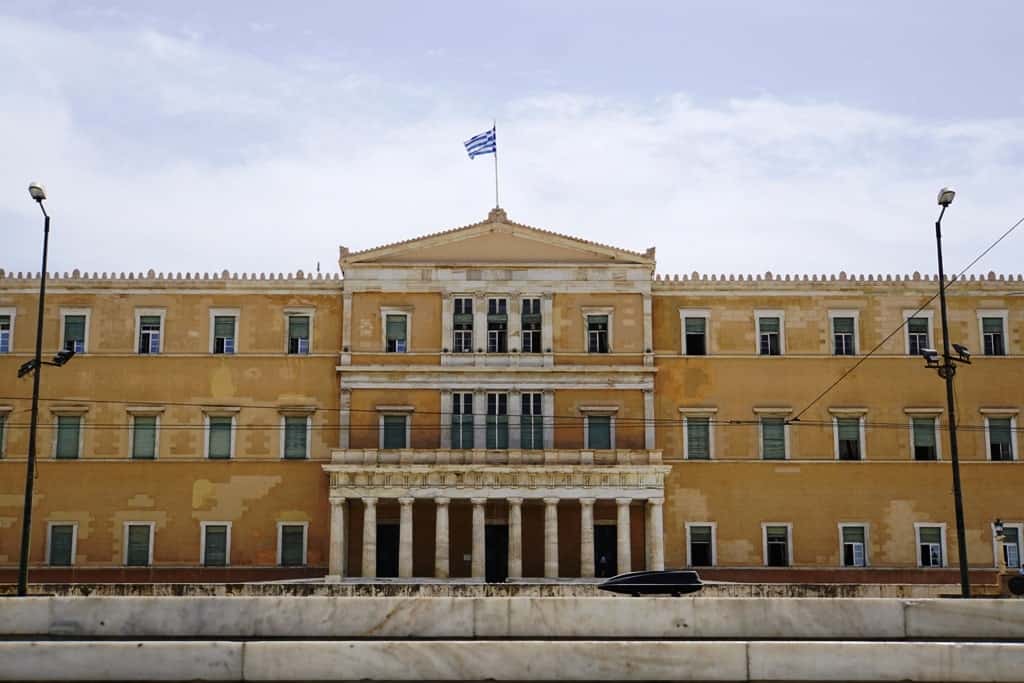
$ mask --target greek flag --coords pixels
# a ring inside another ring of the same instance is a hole
[[[496,154],[496,128],[491,129],[475,136],[466,141],[464,145],[471,160],[479,155],[490,154]]]

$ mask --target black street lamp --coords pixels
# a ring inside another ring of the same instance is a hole
[[[36,437],[40,381],[40,373],[42,365],[61,366],[69,360],[75,353],[62,351],[55,356],[52,362],[41,361],[45,289],[47,273],[47,258],[50,218],[43,205],[46,195],[44,188],[35,182],[28,187],[31,196],[38,204],[44,216],[44,235],[40,289],[34,359],[19,367],[18,376],[21,377],[33,371],[33,386],[23,516],[17,588],[17,596],[23,596],[27,594],[31,523],[36,454]]]
[[[940,360],[938,352],[934,349],[923,349],[920,354],[926,359],[926,367],[936,369],[939,375],[945,382],[948,415],[947,426],[949,432],[954,500],[958,544],[958,559],[962,598],[970,598],[970,589],[962,492],[959,462],[953,381],[956,370],[956,362],[970,364],[970,352],[966,347],[959,344],[951,344],[957,354],[956,358],[951,356],[947,317],[946,286],[943,264],[941,233],[941,221],[946,210],[955,197],[955,191],[944,187],[938,194],[938,203],[942,208],[935,224],[940,292],[939,290],[943,346],[943,352]]]

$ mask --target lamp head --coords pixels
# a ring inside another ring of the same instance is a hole
[[[943,207],[947,207],[952,203],[956,193],[952,188],[944,187],[938,192],[937,204]]]
[[[966,346],[959,344],[954,343],[952,346],[955,351],[959,356],[961,360],[969,361],[971,355],[969,350]]]
[[[40,202],[46,199],[46,193],[44,188],[41,184],[33,182],[29,185],[28,189],[31,196],[35,201]]]
[[[997,518],[994,523],[994,528],[996,536],[1002,536],[1004,532],[1004,524],[1001,519]]]
[[[53,359],[53,365],[59,367],[65,364],[75,355],[75,351],[66,349],[57,352]]]

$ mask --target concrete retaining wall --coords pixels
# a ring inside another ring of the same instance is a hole
[[[251,639],[270,638],[387,639],[411,637],[429,639],[509,638],[621,639],[888,639],[1024,640],[1024,611],[1020,602],[1008,600],[952,600],[713,598],[457,598],[195,597],[183,598],[149,597],[111,598],[48,597],[0,600],[0,638],[170,638]]]

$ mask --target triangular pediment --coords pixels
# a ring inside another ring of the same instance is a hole
[[[348,266],[363,265],[409,264],[454,265],[523,264],[620,265],[627,264],[649,266],[655,265],[653,249],[641,254],[511,222],[502,209],[493,209],[485,221],[460,228],[350,254],[342,247],[341,265],[343,270]]]

